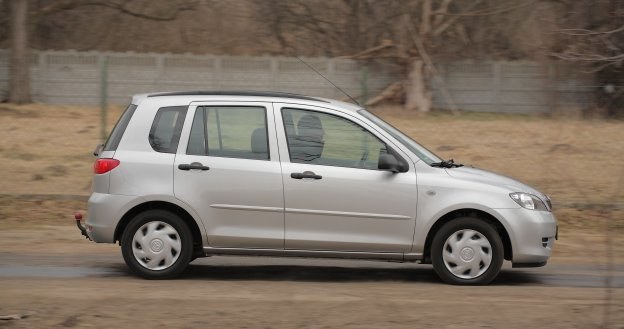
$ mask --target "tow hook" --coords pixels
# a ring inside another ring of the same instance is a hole
[[[87,238],[87,239],[92,241],[92,240],[87,233],[87,231],[85,227],[81,224],[81,220],[83,219],[82,214],[77,212],[77,213],[74,214],[74,216],[76,223],[77,226],[81,232],[81,234]]]

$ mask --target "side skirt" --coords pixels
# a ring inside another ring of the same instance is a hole
[[[204,247],[203,250],[206,256],[219,255],[252,256],[277,257],[290,257],[313,258],[330,258],[368,260],[378,260],[396,262],[416,262],[420,263],[422,259],[422,254],[410,253],[394,253],[372,252],[340,251],[308,250],[277,249],[233,248],[224,248]]]

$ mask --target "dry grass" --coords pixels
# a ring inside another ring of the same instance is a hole
[[[594,327],[603,321],[605,289],[537,286],[504,283],[484,288],[467,287],[471,292],[458,299],[459,288],[428,281],[429,269],[389,270],[390,280],[370,274],[370,269],[342,270],[356,274],[354,279],[332,278],[332,267],[297,267],[267,271],[268,266],[214,266],[209,259],[194,267],[185,280],[148,281],[119,276],[70,279],[46,278],[3,278],[0,282],[2,314],[30,314],[28,318],[5,323],[10,327],[22,328],[126,326],[130,320],[138,328],[151,328],[156,323],[169,327],[190,327],[205,322],[207,315],[213,327],[337,327],[344,328],[413,327],[415,323],[427,327],[462,327],[530,328],[547,323],[553,328]],[[560,234],[551,263],[583,263],[598,267],[609,262],[607,248],[614,249],[612,262],[623,265],[624,240],[612,236],[613,244],[606,244],[607,218],[622,219],[623,209],[605,213],[603,204],[613,202],[617,178],[622,172],[624,122],[558,120],[521,116],[466,114],[457,117],[445,114],[419,115],[394,109],[384,109],[382,116],[442,156],[509,175],[532,184],[553,196],[560,221]],[[90,191],[92,150],[99,141],[99,111],[95,108],[34,105],[20,107],[0,104],[0,248],[8,265],[84,267],[118,270],[121,262],[118,246],[87,243],[71,222],[73,211],[86,208],[85,200]],[[613,291],[611,323],[622,323],[622,289]],[[121,112],[117,107],[109,117],[110,128]],[[305,279],[312,272],[322,272],[321,280]],[[485,307],[498,317],[483,317],[481,313]],[[148,321],[136,321],[137,308]],[[575,272],[562,277],[575,281]],[[521,272],[515,278],[532,278]],[[588,270],[587,281],[596,274]],[[241,271],[255,274],[240,276]]]
[[[25,106],[0,105],[0,136],[1,194],[62,194],[89,195],[93,158],[91,153],[100,140],[100,116],[98,108],[70,106],[29,105]],[[122,111],[116,106],[110,110],[108,126],[110,130]]]
[[[442,113],[424,115],[393,108],[383,108],[375,112],[444,158],[453,158],[459,162],[502,173],[526,182],[551,195],[554,201],[557,215],[566,229],[603,227],[601,210],[610,210],[605,206],[624,199],[624,193],[618,180],[622,178],[624,158],[624,122],[592,121],[547,118],[532,116],[467,113],[456,116]],[[0,106],[0,193],[0,218],[17,226],[22,226],[43,221],[66,220],[76,208],[85,208],[84,201],[32,199],[26,195],[15,199],[14,195],[49,194],[86,196],[90,193],[93,157],[90,153],[100,141],[100,122],[99,109],[95,107],[36,105],[20,106],[5,104]],[[123,109],[116,107],[109,112],[108,129],[112,127]],[[621,212],[609,211],[606,216],[614,219],[621,218]],[[623,225],[619,221],[612,226],[617,227]]]

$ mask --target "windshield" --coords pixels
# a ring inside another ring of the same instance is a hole
[[[433,163],[441,162],[442,159],[397,129],[380,118],[369,112],[365,110],[359,110],[358,113],[370,120],[377,125],[382,129],[400,142],[422,160],[429,165]]]

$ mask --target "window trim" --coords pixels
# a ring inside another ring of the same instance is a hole
[[[150,147],[155,151],[161,153],[166,153],[175,154],[179,145],[182,130],[188,109],[187,105],[182,106],[172,106],[162,107],[158,109],[154,118],[149,132],[147,137]],[[152,137],[154,133],[160,118],[165,111],[178,111],[179,114],[175,124],[174,129],[173,135],[169,147],[165,150],[158,150],[153,146],[152,141]]]
[[[312,165],[334,167],[365,170],[380,171],[385,171],[378,168],[374,169],[355,167],[342,166],[338,165],[292,162],[292,154],[289,141],[288,140],[288,130],[286,126],[284,111],[287,110],[295,110],[313,112],[327,115],[339,118],[347,121],[357,126],[377,139],[380,143],[384,144],[388,153],[394,155],[398,161],[409,167],[409,163],[397,151],[381,138],[362,125],[344,116],[319,110],[290,106],[290,104],[285,104],[280,107],[280,113],[286,145],[288,152],[288,161],[293,164]]]
[[[198,156],[206,156],[206,152],[208,141],[207,136],[205,132],[207,128],[207,124],[205,118],[205,112],[201,106],[197,106],[194,111],[194,115],[187,124],[189,126],[188,131],[188,136],[186,143],[186,147],[183,151],[185,155]],[[196,118],[200,120],[199,128],[202,132],[201,144],[201,148],[203,152],[199,153],[191,153],[190,149],[193,129],[195,126],[195,122]],[[197,117],[201,116],[201,118]]]

